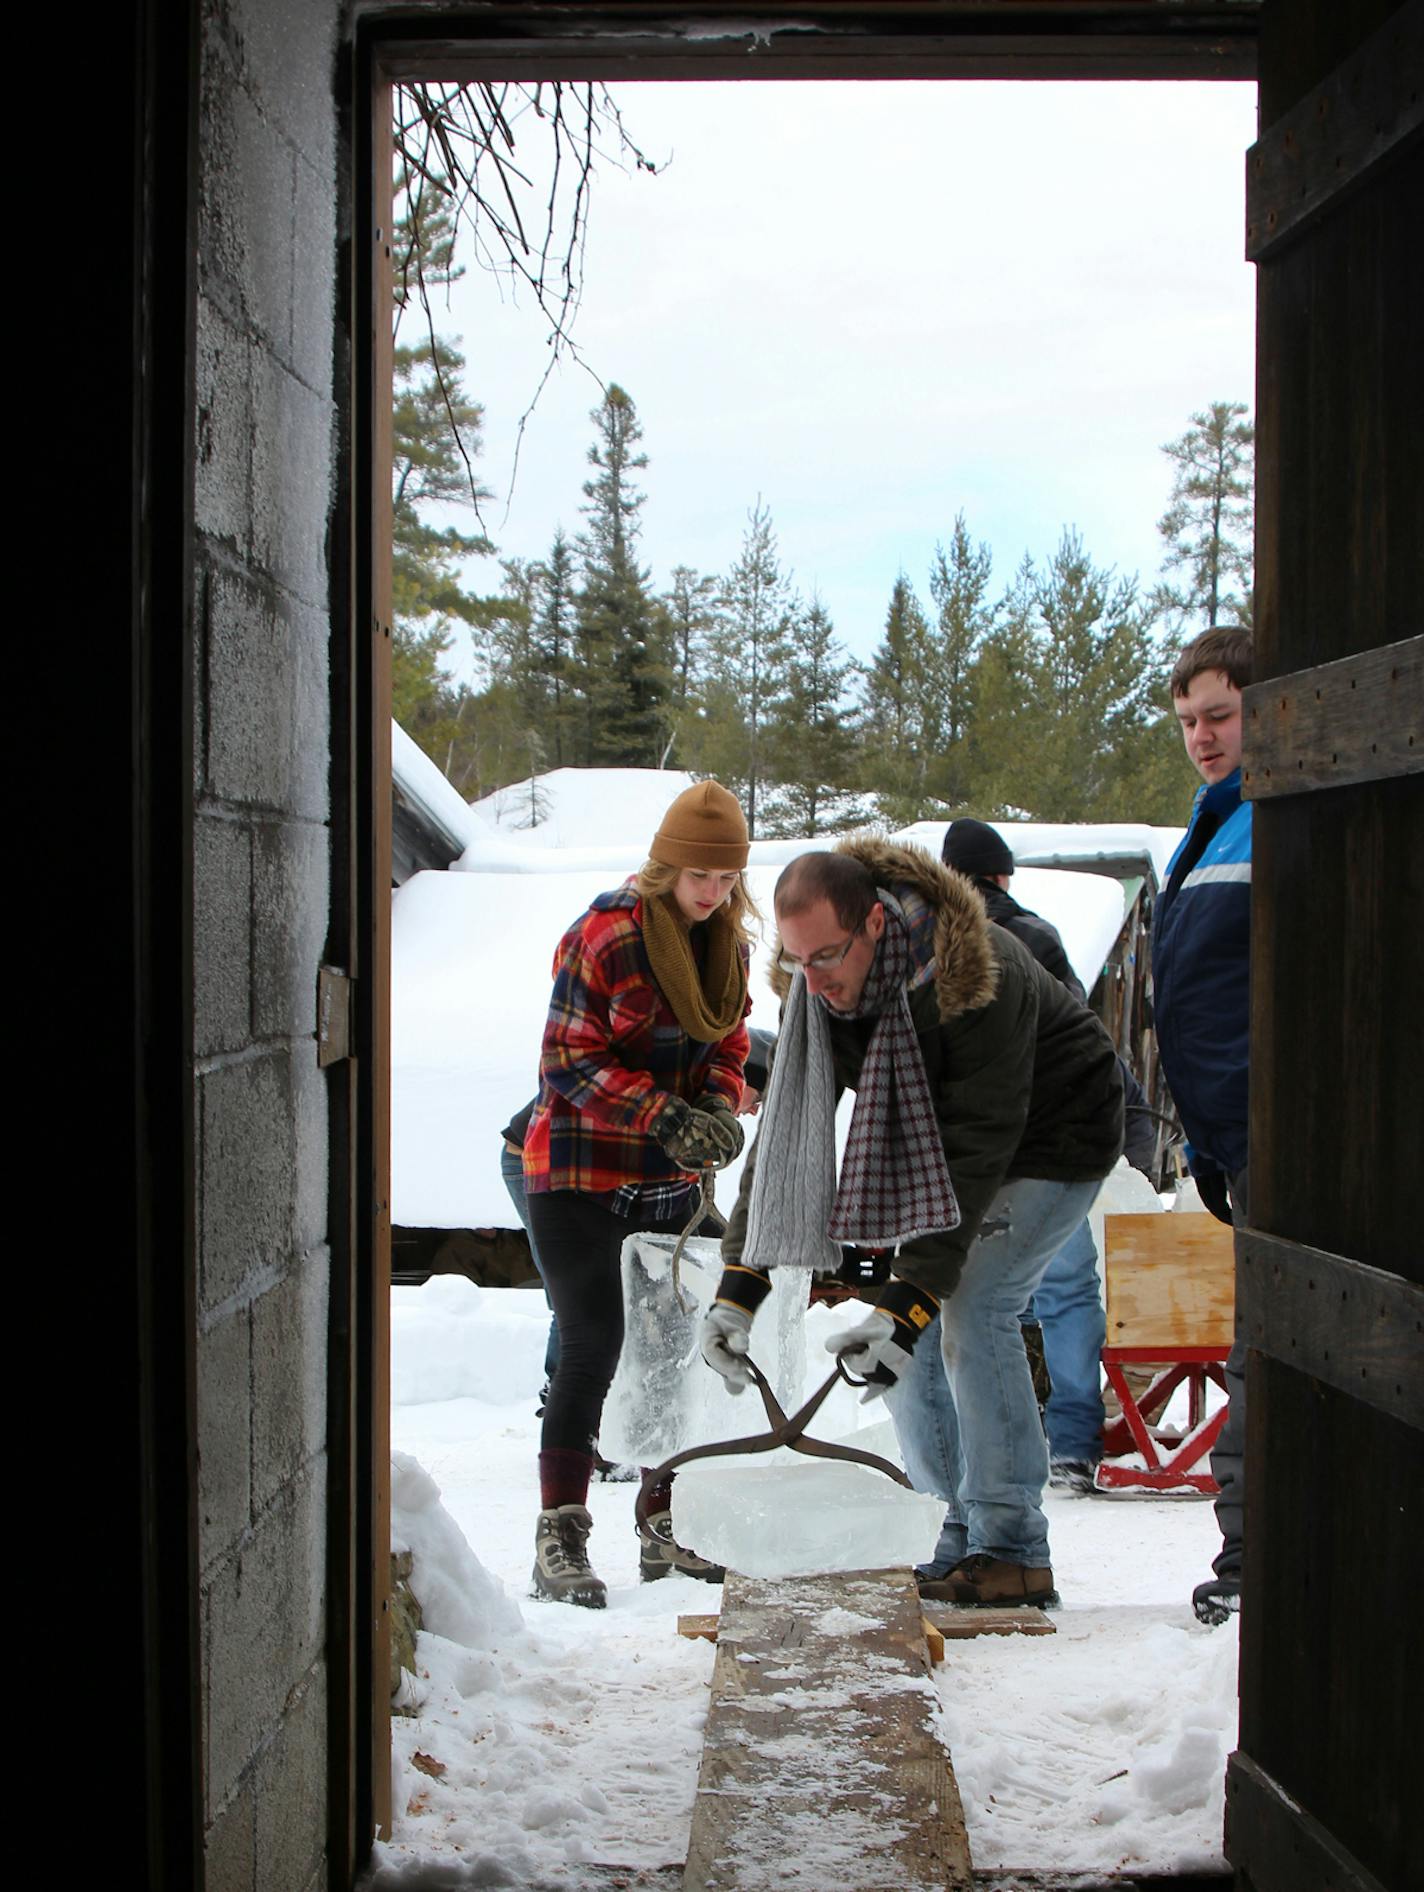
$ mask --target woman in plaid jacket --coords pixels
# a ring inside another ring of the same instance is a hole
[[[736,1117],[747,1050],[749,923],[756,915],[741,876],[748,856],[747,824],[733,795],[710,780],[683,791],[666,812],[639,875],[595,900],[563,937],[555,954],[553,994],[542,1047],[540,1094],[524,1145],[524,1174],[532,1237],[558,1323],[561,1350],[544,1412],[540,1457],[541,1509],[536,1533],[535,1594],[590,1607],[604,1607],[607,1589],[589,1566],[587,1493],[600,1417],[623,1342],[621,1243],[632,1232],[680,1232],[690,1216],[699,1171],[734,1159],[744,1140]],[[664,1544],[644,1549],[644,1579],[675,1569],[716,1579],[721,1572],[673,1544],[666,1514],[652,1516]]]

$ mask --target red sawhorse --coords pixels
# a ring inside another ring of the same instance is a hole
[[[1218,1487],[1209,1470],[1209,1454],[1225,1422],[1226,1406],[1206,1414],[1206,1388],[1209,1380],[1225,1391],[1223,1365],[1230,1348],[1234,1315],[1234,1247],[1232,1230],[1204,1213],[1106,1215],[1104,1268],[1108,1335],[1101,1355],[1107,1379],[1119,1401],[1122,1414],[1105,1428],[1103,1457],[1094,1480],[1100,1491],[1142,1489],[1217,1494]],[[1188,1390],[1188,1425],[1185,1434],[1165,1433],[1160,1420],[1173,1393],[1185,1382]],[[1134,1395],[1123,1368],[1130,1364],[1151,1364],[1159,1369],[1144,1392]],[[1143,1466],[1114,1465],[1108,1460],[1135,1451],[1142,1455]]]

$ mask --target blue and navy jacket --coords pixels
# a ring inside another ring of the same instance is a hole
[[[1187,1135],[1192,1170],[1238,1172],[1247,1162],[1251,857],[1251,804],[1242,801],[1239,769],[1224,780],[1198,789],[1187,833],[1169,864],[1166,885],[1155,910],[1152,950],[1155,1026],[1163,1070]]]

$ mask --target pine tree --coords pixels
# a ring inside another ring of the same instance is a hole
[[[637,514],[644,500],[632,477],[649,463],[646,454],[635,451],[642,432],[631,396],[613,383],[590,416],[598,432],[587,457],[596,474],[584,483],[586,530],[578,542],[584,575],[577,602],[577,657],[582,716],[582,759],[585,764],[656,766],[661,760],[665,737],[665,705],[669,688],[668,666],[644,571],[636,564]]]
[[[576,608],[573,554],[562,526],[557,527],[548,557],[538,569],[538,596],[534,629],[535,660],[547,681],[549,701],[547,744],[554,768],[563,767],[572,753],[575,679]]]
[[[818,595],[807,606],[794,609],[788,617],[789,641],[782,692],[775,705],[766,743],[778,785],[767,825],[771,832],[812,837],[826,831],[828,806],[839,805],[855,767],[855,744],[846,704],[849,681],[856,668],[836,636],[829,613]]]
[[[725,736],[728,754],[722,779],[742,788],[750,835],[755,839],[759,800],[766,781],[765,729],[773,703],[783,687],[783,669],[787,652],[787,618],[791,603],[790,576],[781,569],[771,513],[759,497],[749,514],[740,555],[727,577],[715,639],[714,673],[710,692],[724,707],[720,733]]]
[[[903,571],[893,585],[881,642],[864,676],[861,723],[867,784],[877,791],[883,815],[899,824],[919,819],[928,764],[924,742],[929,631],[924,611]]]
[[[1181,630],[1195,618],[1202,629],[1219,622],[1251,622],[1254,554],[1254,427],[1244,403],[1218,401],[1193,416],[1187,432],[1161,449],[1175,464],[1169,508],[1157,524],[1167,547],[1163,569],[1184,573],[1182,584],[1160,584],[1154,598],[1158,607]]]
[[[935,796],[953,806],[962,802],[969,791],[970,769],[966,739],[973,712],[971,684],[975,658],[983,640],[992,630],[997,612],[987,600],[993,559],[988,543],[971,544],[963,511],[956,516],[949,550],[937,543],[930,578],[930,594],[938,615],[927,644],[924,732],[928,786]]]

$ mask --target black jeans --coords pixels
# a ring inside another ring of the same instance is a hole
[[[624,1335],[624,1309],[620,1265],[622,1242],[633,1233],[679,1234],[689,1218],[695,1198],[671,1220],[621,1218],[610,1208],[611,1197],[570,1191],[529,1192],[527,1200],[533,1242],[538,1251],[545,1287],[553,1306],[559,1334],[559,1357],[544,1411],[541,1447],[591,1453],[598,1433],[604,1401],[616,1369]]]

